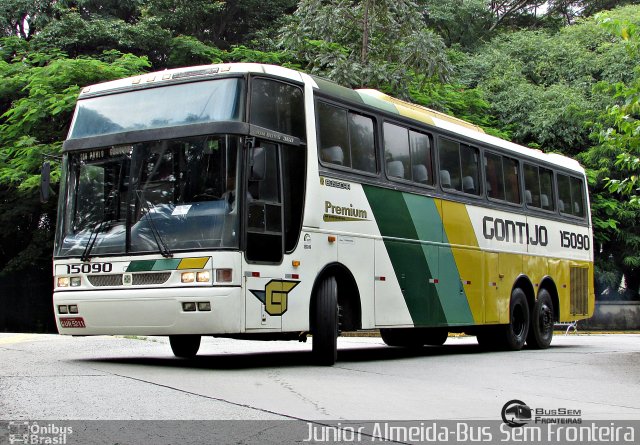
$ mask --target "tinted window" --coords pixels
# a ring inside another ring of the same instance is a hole
[[[305,141],[305,119],[303,93],[301,88],[284,83],[271,80],[258,78],[252,80],[251,107],[250,123],[286,134],[295,136]]]
[[[463,144],[460,145],[462,177],[462,192],[478,195],[481,191],[479,181],[479,153],[476,148]]]
[[[411,161],[410,156],[409,133],[408,129],[391,124],[385,122],[384,127],[385,161],[388,176],[406,179],[410,179],[410,169]]]
[[[581,217],[585,217],[584,208],[584,192],[583,181],[580,179],[560,174],[557,175],[558,187],[558,208],[561,213]]]
[[[385,123],[384,128],[385,150],[385,158],[387,173],[388,177],[395,177],[410,180],[417,183],[426,184],[433,184],[432,166],[431,159],[431,145],[429,136],[389,123]]]
[[[502,200],[513,203],[520,204],[520,188],[518,172],[518,161],[514,159],[491,153],[485,153],[485,160],[486,184],[487,196],[492,199]]]
[[[503,157],[503,168],[505,183],[505,195],[508,202],[519,204],[522,202],[520,194],[519,163],[517,160],[511,158]]]
[[[209,122],[228,121],[238,121],[243,119],[244,100],[242,80],[233,78],[181,84],[131,91],[79,100],[69,138],[82,138],[131,131],[178,126]]]
[[[504,176],[502,160],[502,156],[489,153],[485,153],[486,188],[488,197],[493,199],[504,200],[505,198]]]
[[[376,171],[375,144],[374,143],[374,127],[372,119],[353,113],[349,113],[349,126],[351,149],[352,168],[373,173],[377,172]]]
[[[442,138],[439,141],[439,145],[438,149],[440,164],[440,182],[443,189],[452,189],[462,191],[462,185],[460,168],[459,145],[457,142]]]
[[[351,161],[349,145],[349,136],[346,110],[325,103],[317,102],[318,127],[318,131],[320,158],[323,162],[343,166],[351,167]]]
[[[377,172],[376,163],[374,129],[374,124],[371,118],[331,105],[318,101],[317,106],[318,123],[319,157],[322,162],[346,167],[373,173]]]
[[[479,167],[478,162],[479,154],[476,148],[447,139],[441,138],[439,144],[440,170],[440,178],[443,189],[453,189],[470,194],[478,195],[481,191],[479,181]]]
[[[528,206],[552,211],[555,210],[555,201],[553,183],[553,175],[552,171],[541,167],[539,168],[532,165],[524,164],[525,190],[525,201]]]
[[[431,148],[431,142],[430,137],[424,134],[413,131],[410,131],[411,161],[411,166],[412,180],[415,182],[425,184],[433,184]]]

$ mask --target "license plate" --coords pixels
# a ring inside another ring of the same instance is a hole
[[[70,318],[68,317],[66,318],[60,318],[60,322],[62,327],[65,328],[85,328],[86,326],[84,321],[82,317],[74,317]]]

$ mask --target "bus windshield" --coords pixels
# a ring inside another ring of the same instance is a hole
[[[231,121],[240,121],[243,117],[243,80],[239,78],[229,78],[144,89],[78,100],[76,113],[69,135],[69,139],[83,138],[139,130],[145,130],[210,122]]]
[[[202,136],[105,148],[69,154],[66,197],[59,212],[62,226],[56,245],[56,256],[80,256],[85,258],[96,255],[134,253],[162,253],[167,255],[176,250],[223,248],[238,248],[239,210],[236,204],[237,188],[239,136]]]

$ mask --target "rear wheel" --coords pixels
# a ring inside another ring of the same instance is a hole
[[[498,331],[497,338],[498,344],[502,349],[511,350],[521,350],[526,340],[529,329],[529,308],[524,291],[519,288],[515,288],[512,292],[510,304],[510,320],[509,324],[497,327]]]
[[[174,335],[169,337],[170,344],[173,352],[176,357],[185,358],[189,358],[194,357],[197,353],[199,349],[201,341],[201,335]]]
[[[545,289],[541,289],[531,315],[531,322],[527,339],[528,346],[537,349],[545,349],[549,347],[553,337],[554,317],[554,312],[552,300],[549,292]]]
[[[320,365],[331,366],[337,361],[337,341],[339,325],[338,321],[337,284],[335,277],[331,276],[323,279],[317,289],[315,300],[315,305],[313,314],[312,339],[312,352],[316,363]]]

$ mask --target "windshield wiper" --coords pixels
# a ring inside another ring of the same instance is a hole
[[[94,246],[97,239],[99,233],[103,228],[107,224],[111,222],[105,217],[94,226],[90,233],[90,235],[84,250],[81,256],[81,261],[86,262],[90,261],[90,253]]]
[[[143,195],[143,191],[137,188],[136,193],[142,205],[146,210],[145,218],[147,218],[154,240],[155,241],[159,251],[163,257],[168,258],[172,257],[173,253],[169,249],[156,227],[151,214],[151,209]]]

